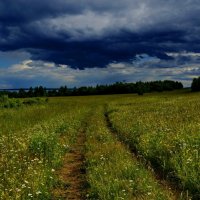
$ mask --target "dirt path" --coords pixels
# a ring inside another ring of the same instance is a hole
[[[85,199],[86,191],[85,186],[86,188],[86,184],[85,171],[84,164],[85,160],[84,155],[84,151],[85,135],[84,131],[81,131],[77,138],[77,140],[72,148],[72,150],[65,155],[63,161],[63,165],[61,169],[57,172],[59,179],[60,184],[58,184],[58,187],[53,190],[53,200],[63,200],[65,199],[70,200],[74,199],[78,200]]]
[[[166,180],[160,171],[158,171],[154,170],[150,164],[144,164],[144,162],[142,158],[138,153],[137,149],[134,147],[127,146],[127,144],[125,144],[114,129],[113,130],[112,124],[109,118],[108,114],[105,108],[105,112],[104,114],[107,125],[108,128],[113,135],[115,137],[119,140],[122,145],[124,145],[127,150],[130,151],[133,157],[133,159],[135,159],[142,165],[144,165],[147,170],[150,171],[150,172],[155,179],[155,180],[161,188],[169,194],[171,199],[174,200],[179,200],[181,196],[181,191],[170,182]]]

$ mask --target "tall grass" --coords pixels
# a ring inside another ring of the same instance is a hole
[[[1,152],[0,157],[0,199],[6,200],[9,199],[51,199],[51,189],[55,183],[56,179],[54,172],[56,168],[62,164],[62,158],[65,152],[70,150],[71,145],[75,140],[76,135],[81,125],[81,121],[84,117],[87,110],[83,107],[81,108],[72,102],[73,108],[66,104],[55,104],[51,107],[41,107],[23,108],[17,111],[15,110],[11,110],[7,113],[2,114],[14,119],[14,121],[10,123],[4,119],[3,120],[7,125],[1,123],[1,127],[0,148]],[[14,116],[13,114],[19,112],[19,116]],[[17,125],[17,118],[21,124]],[[66,108],[63,112],[64,105]]]
[[[124,199],[153,199],[158,200],[171,199],[171,195],[170,192],[166,192],[157,182],[153,177],[150,171],[146,170],[131,154],[126,147],[121,144],[112,134],[112,133],[107,126],[104,115],[104,110],[103,106],[97,106],[93,111],[86,133],[87,137],[86,148],[86,154],[87,172],[88,182],[90,186],[88,193],[88,199],[99,199],[103,200]]]
[[[199,155],[200,151],[200,117],[200,109],[199,94],[183,95],[170,95],[170,93],[167,95],[162,94],[160,95],[150,95],[145,97],[129,98],[123,99],[123,104],[120,98],[109,105],[109,110],[110,112],[109,117],[113,126],[118,133],[122,140],[132,147],[137,149],[138,151],[146,160],[151,162],[155,169],[161,171],[166,178],[179,185],[179,186],[186,194],[186,199],[188,191],[193,198],[194,199],[200,199],[200,159]]]

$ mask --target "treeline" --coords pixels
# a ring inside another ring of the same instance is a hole
[[[94,87],[82,87],[76,88],[76,87],[72,89],[71,88],[67,88],[67,86],[62,86],[58,89],[45,89],[47,88],[41,86],[33,88],[32,87],[27,90],[21,89],[20,88],[18,92],[10,92],[6,91],[0,93],[6,95],[10,97],[18,98],[35,97],[42,97],[47,96],[45,97],[64,96],[70,96],[89,95],[93,95],[114,94],[122,94],[133,93],[137,93],[141,95],[145,93],[156,92],[169,91],[183,88],[183,86],[181,82],[166,80],[164,81],[139,82],[133,83],[129,83],[117,82],[113,84],[107,85],[98,85]]]
[[[200,77],[196,78],[194,78],[192,82],[191,89],[194,93],[195,92],[200,91]]]

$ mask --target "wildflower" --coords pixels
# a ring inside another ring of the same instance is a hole
[[[41,194],[42,192],[41,191],[37,191],[36,194],[37,195]]]
[[[16,189],[17,192],[21,192],[21,189],[17,188]]]

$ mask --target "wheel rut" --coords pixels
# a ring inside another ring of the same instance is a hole
[[[135,159],[149,171],[152,175],[152,176],[161,188],[169,194],[170,194],[170,199],[174,200],[178,200],[181,199],[182,194],[181,190],[172,183],[165,179],[162,172],[157,170],[153,169],[150,163],[146,164],[144,161],[144,160],[141,155],[140,156],[136,148],[137,147],[131,147],[124,142],[120,137],[116,130],[112,127],[112,124],[109,118],[109,116],[106,108],[105,107],[104,115],[106,123],[108,128],[112,134],[127,150],[128,151],[130,151],[133,157],[133,159]]]
[[[65,199],[70,200],[74,199],[78,200],[85,199],[86,193],[86,187],[87,181],[86,183],[85,161],[84,150],[85,136],[85,132],[81,130],[79,134],[78,134],[76,142],[75,142],[70,151],[70,152],[66,153],[63,159],[63,164],[61,169],[56,173],[59,178],[59,184],[55,188],[53,191],[53,200],[63,200]]]

